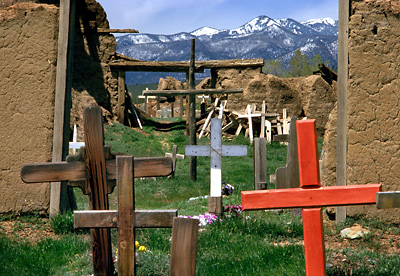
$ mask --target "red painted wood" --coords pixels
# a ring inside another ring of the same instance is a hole
[[[367,184],[363,185],[333,186],[312,189],[293,188],[289,189],[265,190],[251,191],[241,191],[242,206],[243,210],[281,209],[282,208],[299,208],[314,207],[337,206],[375,204],[376,202],[376,193],[381,191],[382,184]]]
[[[376,193],[381,191],[381,184],[374,184],[343,186],[339,186],[321,187],[320,181],[318,153],[315,120],[305,120],[303,121],[297,121],[297,127],[298,149],[300,182],[301,188],[257,191],[245,191],[241,192],[242,206],[243,210],[254,210],[290,208],[302,207],[303,208],[331,206],[376,204]],[[324,240],[324,232],[323,228],[321,208],[303,209],[303,222],[305,249],[306,271],[308,276],[326,276]]]
[[[322,213],[322,208],[313,208],[311,209],[303,209],[303,222],[304,244],[305,253],[306,271],[307,276],[325,276],[326,274],[325,248],[324,241],[324,231]]]
[[[319,169],[318,146],[317,142],[316,125],[316,120],[315,119],[311,120],[299,120],[296,122],[298,150],[299,166],[300,183],[300,187],[305,189],[308,188],[314,188],[321,187]]]

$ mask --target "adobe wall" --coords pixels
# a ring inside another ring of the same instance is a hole
[[[362,1],[352,1],[351,15],[349,25],[349,71],[348,94],[348,145],[347,168],[348,185],[355,184],[382,183],[385,191],[391,190],[396,191],[400,190],[400,112],[400,22],[399,18],[400,6],[399,1],[374,0],[364,0]],[[335,185],[335,179],[336,117],[336,108],[332,114],[324,143],[324,149],[325,153],[324,162],[323,180],[326,185]],[[395,220],[400,221],[400,214],[398,210],[378,210],[374,206],[348,207],[348,215],[363,214],[380,217],[387,220]]]
[[[2,1],[0,7],[0,97],[0,195],[0,213],[12,212],[16,213],[38,211],[47,213],[49,206],[50,184],[24,184],[20,179],[20,169],[26,163],[51,162],[52,155],[54,100],[57,57],[58,20],[59,5],[31,3],[35,1],[22,1]],[[74,49],[74,64],[71,119],[71,129],[75,121],[80,126],[82,111],[87,105],[97,104],[102,107],[106,119],[113,121],[116,107],[117,80],[115,74],[111,73],[108,62],[114,54],[116,45],[114,36],[107,34],[99,34],[91,30],[93,26],[108,28],[108,22],[103,8],[94,0],[77,1],[76,14],[76,27]],[[13,5],[14,2],[22,2]]]
[[[2,60],[0,64],[0,119],[1,123],[0,140],[0,191],[1,197],[0,212],[24,212],[38,210],[44,210],[48,209],[50,189],[48,184],[26,185],[20,179],[20,170],[23,164],[37,162],[46,162],[51,161],[52,153],[53,120],[54,112],[54,94],[56,69],[58,20],[58,7],[51,5],[45,5],[29,3],[21,3],[0,11],[0,55]]]
[[[329,114],[333,108],[337,100],[336,81],[330,86],[321,76],[316,75],[294,78],[279,78],[273,75],[264,74],[258,70],[247,69],[243,70],[229,69],[221,69],[216,71],[218,73],[216,88],[244,88],[243,94],[233,94],[228,96],[229,99],[227,108],[231,110],[241,110],[245,113],[246,106],[249,104],[256,104],[259,111],[262,103],[265,100],[267,108],[267,112],[275,112],[282,113],[282,109],[286,108],[289,117],[303,117],[312,118],[317,120],[317,131],[320,136],[324,136],[325,128]]]

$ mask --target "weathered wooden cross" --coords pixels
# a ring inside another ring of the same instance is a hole
[[[373,184],[341,186],[321,187],[320,180],[316,128],[315,120],[304,120],[302,121],[297,121],[297,133],[300,180],[300,188],[283,189],[262,191],[244,191],[241,193],[242,199],[242,207],[244,211],[253,210],[275,209],[288,208],[303,208],[303,224],[306,271],[307,275],[326,275],[326,268],[323,224],[321,207],[330,206],[376,204],[376,193],[381,190],[381,184]]]
[[[221,194],[222,172],[222,156],[246,156],[248,151],[247,146],[243,145],[222,145],[222,119],[211,119],[211,145],[190,145],[185,147],[185,154],[189,156],[210,156],[211,158],[210,194],[209,201],[209,211],[213,213],[220,214],[222,213],[222,199]]]
[[[29,183],[47,182],[68,181],[70,186],[80,187],[85,195],[89,195],[89,208],[92,210],[109,210],[108,196],[113,190],[116,184],[117,175],[115,154],[111,152],[110,148],[104,145],[102,114],[101,108],[97,106],[90,106],[85,109],[83,114],[84,122],[85,143],[86,147],[81,148],[78,155],[68,157],[66,162],[47,163],[26,165],[21,169],[21,177],[24,182]],[[103,228],[91,229],[92,240],[94,275],[112,275],[114,270],[112,256],[110,230]],[[170,158],[161,157],[163,158],[135,158],[135,164],[134,173],[135,177],[166,176],[170,175],[172,171],[172,162]]]
[[[196,261],[196,256],[198,225],[198,220],[190,219],[176,218],[177,214],[177,210],[135,210],[134,189],[134,160],[133,156],[116,156],[116,173],[118,192],[118,210],[78,211],[74,211],[74,220],[75,228],[118,228],[118,275],[135,275],[135,228],[173,228],[172,237],[172,248],[179,248],[171,251],[171,260],[179,258],[181,262],[171,262],[170,271],[185,271],[185,275],[194,275],[194,269]]]

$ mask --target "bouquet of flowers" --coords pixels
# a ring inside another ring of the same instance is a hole
[[[212,213],[205,212],[205,214],[201,214],[197,216],[186,216],[180,215],[177,217],[188,218],[194,218],[199,220],[199,227],[204,226],[205,226],[214,222],[219,218],[214,214],[210,214]]]
[[[229,184],[225,184],[225,182],[222,182],[222,195],[224,195],[228,196],[233,193],[234,190],[234,186],[233,186]]]

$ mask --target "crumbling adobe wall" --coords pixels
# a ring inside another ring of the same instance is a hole
[[[243,94],[233,94],[228,96],[229,99],[227,108],[233,110],[244,110],[248,104],[256,104],[259,110],[264,99],[267,106],[267,112],[275,112],[282,113],[282,109],[286,108],[289,116],[303,117],[312,118],[317,120],[317,130],[319,135],[324,135],[326,123],[329,115],[337,100],[336,85],[335,81],[331,87],[321,76],[317,75],[295,78],[279,78],[273,75],[264,74],[258,70],[247,69],[243,70],[229,69],[221,69],[216,71],[218,74],[216,88],[244,88]]]
[[[49,184],[24,184],[20,179],[20,170],[24,163],[45,162],[51,161],[52,153],[53,120],[54,112],[54,96],[57,52],[58,8],[53,5],[45,5],[29,3],[20,3],[0,11],[0,54],[1,58],[0,67],[0,119],[1,123],[0,140],[0,192],[1,196],[0,207],[0,212],[21,212],[47,210],[49,202]]]
[[[0,202],[0,213],[17,212],[48,211],[50,190],[50,184],[24,184],[20,179],[20,169],[24,164],[51,161],[52,155],[54,107],[59,15],[59,5],[32,3],[37,1],[10,0],[0,2],[0,80],[0,118],[1,122],[0,139],[0,192],[2,196]],[[72,94],[73,102],[71,113],[71,129],[74,122],[81,126],[82,111],[89,104],[99,104],[103,109],[106,119],[113,121],[116,107],[117,80],[115,73],[111,73],[108,62],[114,54],[116,46],[115,37],[109,34],[99,34],[93,31],[94,27],[109,28],[104,9],[94,0],[77,1],[75,37],[74,45],[73,88]]]
[[[395,191],[400,189],[400,95],[400,21],[399,17],[400,5],[399,1],[373,0],[352,1],[351,17],[349,23],[349,71],[348,94],[348,143],[347,170],[348,184],[382,183],[385,191],[391,190]],[[326,185],[335,185],[335,173],[334,169],[336,141],[336,115],[332,113],[327,132],[324,143],[325,152],[323,180]],[[363,214],[375,216],[388,220],[400,220],[399,212],[395,210],[377,210],[375,206],[348,207],[348,215]]]

